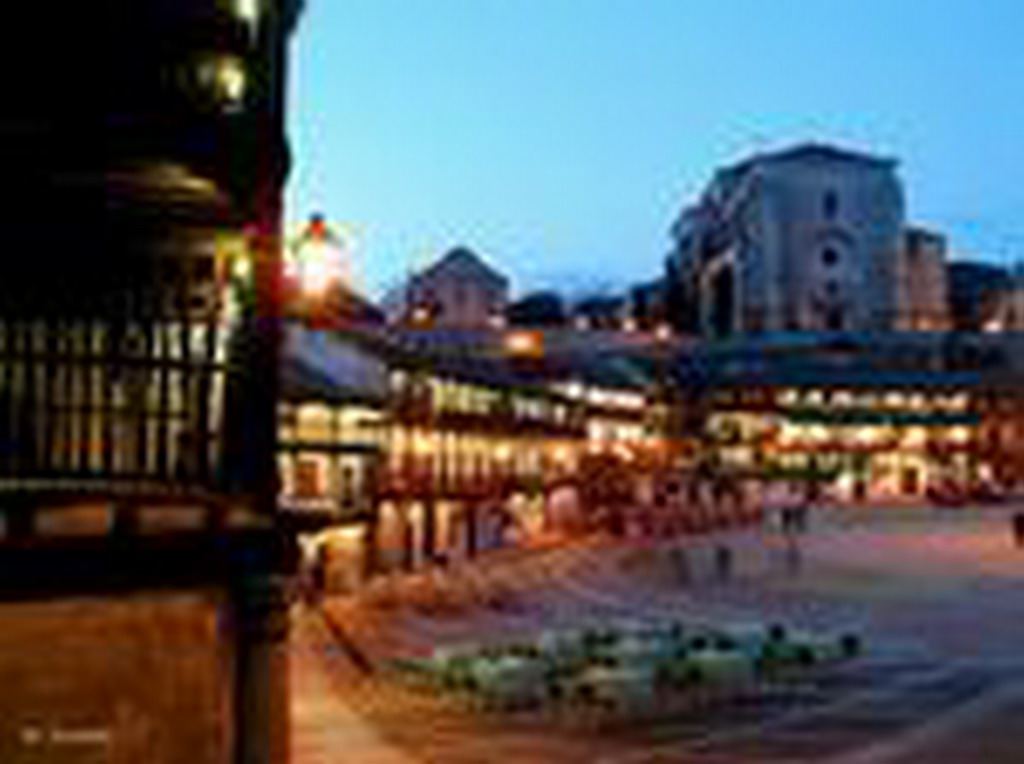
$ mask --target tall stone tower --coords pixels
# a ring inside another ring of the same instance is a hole
[[[717,172],[697,204],[685,209],[672,227],[674,265],[689,301],[696,305],[694,330],[715,337],[739,332],[816,330],[821,331],[875,330],[894,327],[898,309],[897,266],[902,246],[904,207],[902,187],[895,170],[895,161],[818,144],[805,144],[780,152],[758,155]]]

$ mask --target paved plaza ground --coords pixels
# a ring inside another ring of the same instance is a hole
[[[296,764],[323,762],[466,764],[512,761],[623,764],[754,762],[1006,764],[1024,762],[1024,653],[1024,550],[1015,548],[1009,526],[1010,506],[987,510],[827,510],[814,517],[807,533],[794,542],[769,528],[684,540],[686,566],[667,552],[668,542],[590,540],[541,549],[501,551],[473,566],[375,591],[369,598],[331,598],[321,608],[296,610],[293,649]],[[831,631],[854,629],[866,636],[868,654],[845,668],[819,676],[779,698],[752,699],[681,714],[616,723],[551,715],[486,713],[406,691],[366,670],[394,655],[421,653],[434,645],[531,633],[558,625],[668,619],[700,623],[781,622]],[[713,563],[716,545],[730,548],[733,562],[727,576]]]

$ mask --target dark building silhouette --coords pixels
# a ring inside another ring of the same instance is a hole
[[[962,261],[948,264],[950,311],[953,329],[979,331],[996,308],[998,295],[1011,285],[1011,277],[1006,269],[996,265],[977,262]]]
[[[6,668],[0,739],[16,740],[27,717],[49,729],[73,707],[132,761],[283,761],[286,720],[281,639],[284,627],[280,574],[288,566],[289,544],[275,519],[275,429],[281,194],[289,163],[283,124],[286,44],[300,11],[301,0],[108,0],[99,3],[21,4],[5,22],[5,92],[0,112],[0,155],[7,189],[0,210],[0,572],[2,661],[16,661],[18,682]],[[169,648],[168,638],[189,633],[193,659]],[[0,759],[48,758],[46,751],[7,750],[2,743]],[[70,607],[64,622],[60,602],[87,593],[92,604]],[[186,716],[168,706],[170,697],[193,708]],[[39,650],[39,634],[57,653]],[[59,655],[79,656],[59,666]]]
[[[538,291],[527,294],[509,305],[506,312],[508,323],[513,326],[530,327],[563,327],[567,322],[566,308],[562,298],[557,292],[545,291]]]

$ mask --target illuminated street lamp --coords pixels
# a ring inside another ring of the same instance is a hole
[[[348,231],[328,226],[322,215],[314,214],[290,243],[285,253],[284,278],[286,301],[292,312],[304,318],[334,324],[341,314],[346,294],[351,291],[350,261],[353,248],[352,237]]]
[[[347,280],[344,266],[350,249],[350,242],[328,227],[322,215],[317,213],[311,216],[310,220],[290,247],[285,265],[285,274],[293,279],[300,292],[306,295],[322,295],[330,289],[341,284]]]
[[[543,355],[543,338],[539,332],[522,330],[510,332],[504,336],[504,349],[510,356],[525,357],[537,357]]]

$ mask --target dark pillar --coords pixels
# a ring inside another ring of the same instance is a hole
[[[380,562],[379,546],[380,524],[380,504],[375,499],[371,505],[370,515],[367,520],[364,532],[363,543],[363,575],[364,581],[370,580],[379,572]]]
[[[235,650],[234,696],[235,718],[234,764],[277,764],[288,760],[289,741],[288,736],[287,638],[288,620],[283,576],[267,573],[253,573],[244,577],[231,592],[231,611]]]
[[[8,508],[4,515],[7,536],[17,539],[29,538],[34,534],[35,516],[33,501],[11,496],[7,501]]]
[[[415,563],[415,543],[413,523],[410,516],[411,514],[409,505],[405,505],[402,510],[402,520],[403,524],[402,528],[403,540],[403,567],[405,571],[410,572],[414,569]]]
[[[431,496],[424,501],[423,533],[422,548],[424,558],[428,561],[433,561],[437,548],[437,513],[435,497]]]
[[[471,559],[476,557],[478,550],[478,523],[479,507],[476,503],[472,503],[467,504],[465,515],[466,533],[466,547],[467,557]]]

